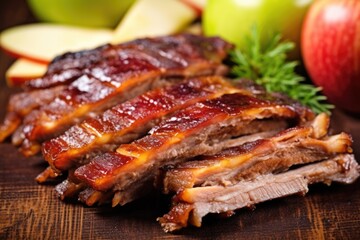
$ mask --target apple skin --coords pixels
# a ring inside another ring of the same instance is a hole
[[[327,96],[329,101],[344,110],[356,113],[360,113],[360,0],[317,0],[311,7],[305,19],[302,32],[302,53],[306,68],[313,82],[317,85],[323,87],[323,93]]]
[[[35,15],[42,21],[51,22],[74,25],[86,27],[115,27],[128,9],[135,0],[60,0],[28,0],[28,4]]]
[[[0,46],[6,53],[17,58],[23,58],[40,63],[47,64],[56,56],[69,51],[80,51],[85,49],[89,49],[108,43],[111,39],[113,35],[113,31],[109,29],[95,28],[88,28],[65,25],[46,23],[36,23],[32,24],[20,25],[4,30],[0,35]]]
[[[207,0],[178,0],[180,1],[191,8],[196,12],[199,17],[201,17],[202,14],[207,2]]]
[[[21,58],[15,61],[8,69],[5,74],[8,86],[11,87],[19,87],[23,86],[26,82],[44,75],[47,69],[47,64],[43,64],[31,61],[27,59]]]
[[[252,0],[208,0],[207,4],[204,10],[203,17],[203,28],[205,35],[211,36],[218,35],[234,43],[241,49],[245,46],[244,36],[249,35],[251,27],[255,25],[257,26],[261,35],[262,42],[266,41],[274,32],[280,32],[284,38],[295,42],[297,47],[295,56],[300,57],[300,52],[299,48],[301,28],[303,19],[312,1],[313,0]]]

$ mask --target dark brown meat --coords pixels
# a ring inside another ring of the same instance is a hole
[[[30,113],[34,109],[38,108],[39,106],[49,104],[57,95],[60,91],[64,89],[64,86],[59,86],[49,89],[40,90],[36,90],[29,92],[24,92],[13,95],[10,97],[9,104],[7,110],[7,114],[2,125],[0,125],[0,142],[4,141],[10,135],[21,125],[23,117]]]
[[[24,88],[29,89],[42,89],[49,88],[60,85],[65,85],[70,83],[80,77],[92,68],[98,65],[103,61],[108,61],[115,58],[121,48],[122,50],[122,44],[114,46],[108,44],[94,49],[75,52],[69,52],[56,57],[49,65],[47,71],[44,76],[26,82]]]
[[[36,94],[28,94],[30,104],[24,104],[26,112],[24,123],[17,131],[12,142],[17,145],[22,144],[22,152],[26,155],[31,155],[39,151],[38,142],[56,136],[74,124],[89,116],[94,115],[112,106],[149,90],[157,79],[164,77],[180,77],[218,74],[224,67],[221,63],[226,56],[232,45],[218,38],[208,38],[191,35],[178,35],[173,36],[139,40],[122,45],[117,51],[117,47],[108,47],[100,48],[96,51],[109,51],[110,57],[104,59],[96,64],[80,64],[84,68],[81,75],[60,90],[54,89],[37,90]],[[9,102],[9,117],[15,114],[22,118],[24,116],[12,106],[18,103]],[[10,123],[5,127],[12,130],[17,128],[19,121],[11,123],[6,118],[5,123]],[[52,94],[52,98],[48,98],[44,101],[38,101],[41,97],[43,90]],[[8,132],[2,136],[3,139],[12,132]],[[89,56],[82,53],[80,58]]]
[[[121,143],[128,143],[144,135],[153,127],[169,114],[203,100],[218,97],[225,93],[241,91],[232,87],[228,82],[219,77],[199,77],[186,80],[178,84],[148,92],[138,97],[114,107],[94,118],[89,118],[74,126],[58,137],[50,140],[43,144],[43,155],[45,159],[54,169],[64,171],[71,167],[86,164],[86,159],[96,153],[115,150]]]
[[[139,185],[138,181],[143,180],[144,176],[155,175],[157,170],[167,163],[179,162],[187,158],[202,154],[213,153],[226,147],[224,140],[243,135],[277,129],[283,129],[287,127],[286,121],[291,120],[296,124],[299,116],[292,107],[287,105],[279,105],[239,93],[226,94],[218,98],[198,103],[176,113],[170,118],[151,130],[149,135],[130,144],[124,144],[119,147],[116,152],[111,152],[98,156],[88,164],[78,168],[75,172],[75,176],[96,190],[105,191],[122,191],[126,193],[127,189],[131,189],[133,184]]]
[[[348,184],[354,182],[359,176],[359,167],[353,155],[347,154],[339,155],[331,159],[326,160],[283,173],[263,175],[255,179],[248,181],[241,181],[235,185],[227,186],[215,186],[187,188],[177,194],[173,199],[173,206],[169,213],[158,219],[165,232],[172,232],[187,226],[190,224],[199,227],[201,226],[202,218],[209,213],[224,213],[251,206],[269,200],[299,193],[304,194],[308,191],[308,185],[319,182],[323,182],[329,184],[333,181]]]
[[[84,183],[80,183],[77,179],[72,177],[65,180],[56,187],[56,191],[58,195],[61,199],[72,198],[76,197],[80,192],[85,189],[87,190],[79,195],[79,199],[83,202],[90,206],[96,203],[104,202],[108,202],[113,201],[114,206],[119,204],[120,202],[125,203],[138,198],[143,195],[145,195],[154,189],[154,180],[152,177],[148,179],[141,179],[138,187],[133,187],[134,191],[127,191],[125,197],[121,192],[117,192],[114,196],[103,192],[97,191],[91,188],[86,188],[86,185]],[[263,138],[273,136],[277,133],[276,129],[275,131],[271,131],[252,134],[233,139],[222,141],[226,147],[236,146],[246,143],[244,142],[254,141]],[[49,167],[42,173],[38,176],[36,180],[41,183],[45,181],[53,176],[56,177],[56,173]],[[157,177],[160,175],[158,173]]]
[[[190,161],[177,165],[166,172],[164,180],[164,192],[168,193],[169,191],[176,192],[182,189],[198,186],[223,185],[230,185],[243,179],[253,179],[261,175],[277,172],[282,172],[295,165],[308,163],[330,158],[337,154],[344,153],[351,153],[352,138],[347,134],[343,133],[329,137],[323,136],[327,133],[328,117],[324,114],[320,114],[314,121],[311,126],[297,127],[283,131],[275,136],[246,143],[240,146],[228,148],[213,156],[204,156],[198,160]],[[320,140],[319,136],[324,138]]]
[[[187,60],[184,61],[184,57],[188,57],[199,60],[203,58],[205,65],[208,60],[216,62],[218,61],[216,54],[220,54],[219,58],[224,58],[231,46],[219,38],[209,38],[193,35],[185,35],[170,36],[153,38],[144,38],[116,45],[112,45],[108,44],[94,49],[76,52],[69,52],[55,58],[49,65],[47,72],[43,77],[36,79],[27,82],[25,87],[29,89],[42,89],[70,83],[85,74],[89,73],[95,76],[101,76],[107,71],[103,67],[111,67],[111,62],[117,61],[125,56],[131,56],[138,55],[138,59],[144,59],[152,65],[158,68],[164,67],[168,69],[173,69],[173,75],[184,76],[183,72],[180,68],[187,64]],[[110,63],[110,65],[104,64],[104,62]],[[194,72],[190,75],[197,75]]]

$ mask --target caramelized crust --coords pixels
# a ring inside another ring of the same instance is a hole
[[[0,126],[0,142],[4,141],[10,135],[21,125],[23,117],[27,115],[34,109],[38,108],[39,106],[49,104],[65,86],[59,86],[50,89],[36,90],[29,92],[24,92],[12,95],[10,98],[9,103],[7,109],[7,114],[3,122]],[[15,143],[19,140],[14,139]]]
[[[39,148],[34,146],[45,140],[58,135],[74,124],[89,116],[95,115],[104,110],[114,105],[136,96],[152,88],[157,79],[163,77],[177,77],[207,75],[223,73],[220,69],[224,69],[222,62],[232,45],[218,38],[208,38],[191,35],[179,35],[173,36],[139,40],[118,46],[106,46],[93,51],[106,55],[101,61],[91,60],[93,53],[89,54],[79,53],[79,59],[74,64],[83,72],[72,81],[64,85],[42,90],[36,90],[36,95],[31,92],[22,93],[29,98],[23,105],[27,109],[22,125],[17,131],[12,142],[17,145],[24,143],[21,150],[26,155],[34,155]],[[12,100],[9,104],[9,116],[14,111],[21,119],[24,115],[12,106],[16,104]],[[34,83],[36,87],[56,86],[59,82],[56,77],[52,77],[53,83],[47,83],[43,86],[39,83]],[[50,97],[43,101],[38,101],[43,92],[47,92]],[[71,61],[64,60],[66,56],[59,60],[65,69]],[[48,73],[64,70],[52,66]],[[12,134],[10,130],[2,138]],[[74,54],[69,59],[76,58]],[[81,60],[89,57],[90,59]]]
[[[328,118],[325,114],[320,114],[313,122],[311,126],[297,127],[283,131],[275,136],[246,143],[242,145],[226,149],[212,156],[204,156],[197,160],[185,162],[167,171],[163,181],[165,194],[171,191],[176,192],[182,189],[196,186],[209,185],[228,185],[243,179],[252,179],[264,174],[283,171],[294,165],[312,162],[330,158],[336,154],[347,153],[351,153],[352,138],[347,134],[343,133],[322,139],[318,139],[326,134]]]
[[[114,107],[94,118],[88,118],[81,123],[72,127],[62,135],[48,141],[43,144],[43,155],[46,161],[55,169],[62,170],[66,170],[75,165],[83,165],[87,160],[83,158],[90,156],[94,153],[98,153],[110,150],[115,150],[115,146],[120,144],[129,142],[142,136],[154,126],[160,122],[162,118],[180,109],[188,106],[202,100],[209,99],[220,96],[224,93],[240,91],[231,87],[229,84],[220,77],[199,77],[186,80],[181,83],[148,92],[138,97]]]
[[[24,87],[27,89],[42,89],[49,88],[60,85],[65,85],[70,83],[83,75],[86,69],[90,69],[95,66],[100,64],[102,61],[106,61],[115,58],[116,51],[114,51],[114,47],[108,44],[94,49],[75,52],[68,52],[57,57],[52,60],[48,67],[47,71],[44,76],[26,82]],[[122,45],[121,44],[117,46],[120,51]]]
[[[128,68],[133,69],[142,66],[138,63],[147,62],[151,66],[157,68],[172,69],[171,75],[176,76],[184,76],[183,67],[189,67],[188,72],[191,75],[196,75],[197,67],[192,68],[191,64],[195,62],[198,64],[203,63],[204,65],[213,64],[217,64],[226,56],[228,51],[232,46],[219,38],[207,38],[195,35],[183,34],[184,35],[168,36],[153,38],[144,38],[116,45],[112,45],[108,44],[94,49],[76,52],[69,52],[55,58],[49,65],[47,72],[43,77],[36,79],[27,82],[25,87],[29,89],[47,88],[72,82],[83,75],[89,73],[95,77],[106,77],[107,73],[114,68],[119,68],[119,66],[116,62],[122,59],[129,61],[121,65],[120,73]],[[138,60],[134,62],[134,58]]]
[[[79,168],[75,172],[75,176],[96,190],[105,191],[112,189],[125,191],[134,183],[148,175],[153,175],[162,166],[168,162],[175,161],[206,153],[214,152],[226,146],[219,144],[217,148],[215,146],[223,140],[233,137],[246,134],[265,131],[267,124],[261,125],[261,127],[252,129],[251,123],[257,119],[279,119],[276,121],[281,123],[281,119],[297,119],[298,115],[291,107],[282,105],[276,105],[271,102],[259,99],[240,93],[226,94],[218,98],[201,102],[187,108],[176,113],[170,118],[151,130],[149,135],[130,144],[124,144],[119,147],[116,152],[110,152],[95,158],[90,163]]]
[[[267,93],[265,89],[245,79],[230,83],[220,76],[227,73],[228,69],[223,63],[233,45],[217,37],[209,38],[197,35],[181,34],[155,38],[145,38],[117,45],[105,45],[92,50],[64,54],[54,59],[43,77],[26,82],[24,92],[13,95],[10,100],[4,122],[0,127],[0,143],[12,134],[12,142],[26,156],[32,156],[42,150],[45,160],[51,165],[35,179],[40,183],[56,177],[67,171],[67,179],[57,185],[55,189],[60,199],[75,198],[89,206],[111,202],[112,206],[123,205],[143,196],[158,187],[162,187],[165,193],[175,192],[170,212],[158,219],[165,232],[173,232],[189,225],[201,226],[203,217],[209,213],[220,213],[228,216],[238,209],[265,201],[298,193],[306,194],[309,184],[320,182],[329,184],[333,181],[350,184],[359,177],[360,168],[351,152],[351,136],[344,133],[328,137],[329,117],[323,113],[316,117],[312,111],[284,95],[277,93]]]
[[[88,198],[94,199],[96,198],[90,195],[95,194],[99,201],[108,202],[112,201],[112,205],[115,206],[119,204],[124,205],[124,204],[140,197],[154,190],[154,180],[150,174],[149,178],[144,178],[137,182],[139,186],[134,186],[130,189],[127,190],[125,195],[122,191],[118,191],[111,195],[107,193],[112,193],[111,191],[107,192],[103,192],[97,191],[88,187],[87,188],[91,190],[85,190],[86,186],[83,182],[82,184],[82,188],[76,187],[79,186],[77,178],[72,180],[68,178],[61,183],[56,187],[56,191],[60,198],[63,199],[75,197],[79,194],[79,200],[87,204],[90,202],[86,199]],[[233,146],[237,146],[246,143],[244,142],[254,141],[258,139],[275,135],[279,131],[273,130],[279,127],[278,124],[275,124],[268,121],[267,124],[273,131],[267,131],[248,135],[233,139],[225,140],[217,144],[212,146],[215,150],[219,148],[218,145],[229,147]],[[35,179],[40,183],[45,181],[44,176],[47,176],[49,171],[48,171],[50,167],[48,168]],[[160,169],[159,173],[156,177],[155,183],[157,183],[157,179],[162,179],[162,172],[166,169]],[[83,189],[86,194],[80,193]],[[106,200],[105,196],[109,197]],[[88,192],[92,192],[91,194]]]

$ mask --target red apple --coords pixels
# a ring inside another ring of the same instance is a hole
[[[179,0],[184,3],[190,7],[197,12],[198,16],[201,16],[204,9],[207,3],[207,0]]]
[[[301,48],[306,68],[310,76],[314,83],[322,87],[324,93],[332,103],[345,110],[352,112],[360,113],[360,0],[318,0],[314,2],[306,16],[302,31]]]

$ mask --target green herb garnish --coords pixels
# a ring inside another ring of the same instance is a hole
[[[275,34],[271,40],[264,46],[262,46],[259,35],[255,27],[253,28],[250,35],[246,39],[246,49],[236,49],[231,54],[231,59],[235,65],[232,67],[232,74],[236,76],[236,77],[247,78],[254,81],[265,88],[269,92],[279,92],[287,94],[291,98],[298,101],[312,109],[316,113],[324,112],[330,114],[330,110],[334,106],[326,103],[326,97],[320,94],[321,88],[310,84],[303,83],[305,79],[294,71],[299,62],[294,61],[288,62],[286,53],[295,48],[295,44],[291,42],[281,42],[281,34]]]

